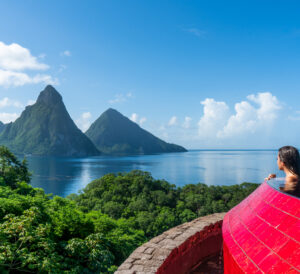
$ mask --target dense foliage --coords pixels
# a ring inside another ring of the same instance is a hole
[[[140,171],[134,171],[122,174],[108,174],[99,179],[92,182],[79,195],[73,194],[66,198],[47,196],[42,189],[33,188],[29,185],[30,175],[27,169],[26,161],[20,162],[4,147],[0,147],[0,273],[22,273],[26,272],[37,273],[112,273],[116,268],[135,248],[152,237],[175,225],[191,220],[197,217],[216,212],[226,211],[236,204],[255,189],[258,185],[246,183],[234,186],[207,186],[203,184],[189,185],[182,188],[177,188],[165,181],[153,179],[149,173]]]
[[[56,196],[52,200],[50,195],[45,195],[42,189],[34,189],[26,182],[29,178],[26,162],[20,163],[5,147],[0,147],[0,179],[1,183],[0,190],[0,273],[22,273],[26,272],[37,273],[112,273],[116,268],[135,248],[143,243],[146,239],[143,232],[134,229],[131,220],[121,219],[115,220],[97,210],[86,213],[82,212],[74,201]]]
[[[73,194],[69,196],[79,204],[84,212],[88,212],[92,210],[99,210],[104,213],[115,219],[124,218],[132,220],[135,228],[143,230],[148,238],[154,237],[169,228],[198,217],[214,213],[227,211],[237,204],[252,192],[259,185],[250,183],[244,183],[240,185],[226,186],[208,186],[204,184],[190,184],[183,187],[179,188],[163,180],[155,180],[150,173],[137,170],[128,173],[112,174],[108,174],[99,179],[93,181],[86,187],[80,195]]]

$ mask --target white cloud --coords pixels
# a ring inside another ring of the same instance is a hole
[[[155,124],[150,120],[147,124],[147,129],[160,138],[172,143],[176,143],[191,148],[199,148],[203,147],[212,148],[225,148],[234,147],[238,148],[245,147],[259,148],[264,146],[269,148],[274,140],[280,140],[281,145],[283,141],[283,136],[288,136],[285,138],[291,138],[291,134],[283,134],[287,131],[278,132],[278,129],[283,127],[281,119],[284,113],[282,109],[284,105],[273,95],[269,92],[263,92],[249,95],[242,100],[235,103],[232,107],[224,101],[218,101],[212,98],[207,98],[201,102],[201,109],[203,113],[198,121],[198,127],[195,127],[194,117],[187,115],[182,117],[175,115],[168,120],[163,124]],[[295,119],[300,120],[300,111],[293,112]],[[139,116],[133,114],[130,119],[138,121]],[[298,134],[292,134],[294,137]]]
[[[204,107],[204,114],[201,118],[198,124],[200,137],[208,137],[225,138],[243,136],[243,134],[251,134],[256,133],[260,130],[270,129],[277,116],[281,106],[277,98],[268,92],[263,93],[259,93],[255,95],[254,94],[247,96],[248,101],[242,101],[234,105],[235,113],[230,116],[229,106],[224,102],[218,102],[213,99],[207,99],[201,103]]]
[[[58,84],[58,79],[53,79],[50,75],[44,74],[29,75],[25,70],[45,70],[50,69],[48,65],[40,62],[37,57],[31,55],[29,50],[15,43],[8,45],[0,41],[0,86],[8,87],[13,86],[22,86],[26,84],[35,84],[39,83],[50,84]],[[46,56],[43,54],[38,57],[42,59]]]
[[[39,83],[50,84],[54,85],[59,83],[57,78],[54,79],[49,75],[38,74],[34,76],[29,76],[28,74],[21,72],[10,71],[6,70],[1,70],[0,68],[0,86],[6,86],[4,87],[15,86],[22,86],[26,84],[37,84]]]
[[[182,124],[183,128],[187,128],[186,129],[190,128],[190,126],[192,118],[187,116],[186,116],[184,120],[184,123]]]
[[[115,98],[108,101],[111,104],[113,104],[125,102],[129,99],[134,97],[133,96],[132,93],[126,93],[128,94],[123,95],[125,94],[117,94],[113,97]]]
[[[279,104],[278,99],[269,92],[264,92],[266,93],[259,93],[256,95],[251,95],[247,96],[247,99],[256,103],[259,105],[259,109],[257,111],[258,118],[261,120],[274,120],[277,116],[277,110],[281,109],[281,105]]]
[[[199,136],[202,137],[212,137],[216,136],[217,132],[224,127],[230,115],[229,108],[225,102],[218,102],[211,98],[208,98],[201,102],[201,103],[204,107],[204,113],[199,122],[198,123],[198,128]]]
[[[66,50],[62,52],[61,55],[64,56],[70,57],[71,56],[71,52],[68,50]]]
[[[250,102],[243,101],[239,103],[235,104],[235,114],[230,117],[226,125],[223,130],[218,133],[218,137],[229,137],[240,134],[247,133],[254,133],[258,130],[270,128],[277,117],[278,111],[282,108],[276,97],[269,92],[259,93],[256,95],[253,94],[246,97]],[[257,108],[249,103],[253,102],[259,106]]]
[[[6,70],[20,71],[23,70],[27,69],[34,70],[45,70],[49,68],[49,66],[45,64],[41,63],[40,63],[36,57],[32,56],[29,50],[15,43],[13,43],[9,45],[7,45],[0,41],[0,68]]]
[[[131,117],[130,115],[130,120],[140,125],[141,126],[147,121],[146,117],[141,117],[140,119],[137,113],[132,113]]]
[[[168,123],[169,126],[173,126],[177,125],[177,118],[178,117],[175,116],[171,117]]]
[[[90,120],[92,116],[90,112],[85,112],[81,114],[80,118],[78,118],[75,122],[78,127],[79,128],[84,132],[90,127],[91,123],[91,121]]]
[[[5,97],[1,100],[0,101],[0,108],[8,107],[13,106],[11,107],[22,108],[24,107],[22,103],[18,101],[10,99],[11,98]]]
[[[87,119],[91,118],[91,116],[92,116],[90,112],[86,112],[82,114],[82,118]]]
[[[146,117],[141,117],[143,118],[140,118],[139,124],[141,125],[147,121]]]
[[[235,108],[236,114],[231,116],[230,117],[227,122],[227,123],[222,130],[218,131],[217,136],[220,137],[227,137],[245,132],[250,132],[254,133],[257,127],[257,110],[249,103],[245,101],[242,101],[242,102],[235,104]]]
[[[138,115],[136,113],[132,113],[131,118],[130,116],[130,120],[131,120],[136,123],[138,122]]]
[[[27,105],[32,105],[36,103],[36,101],[31,99],[27,101]]]
[[[14,122],[19,116],[19,114],[15,113],[10,113],[2,112],[4,113],[0,113],[0,121],[2,121],[4,123]]]

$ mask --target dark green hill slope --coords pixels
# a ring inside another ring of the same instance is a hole
[[[167,143],[141,128],[135,123],[117,111],[110,108],[101,115],[90,127],[87,131],[86,134],[94,143],[101,152],[108,154],[146,154],[168,152],[185,152],[186,149],[178,145]]]
[[[0,134],[2,132],[7,124],[5,124],[0,121]]]
[[[48,85],[40,94],[35,104],[31,106],[27,106],[18,119],[13,123],[8,124],[0,135],[0,144],[8,146],[14,153],[42,155],[69,156],[87,156],[100,154],[99,152],[91,141],[78,129],[68,113],[62,100],[61,96],[53,87]]]

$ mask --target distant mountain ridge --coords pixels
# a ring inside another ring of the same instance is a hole
[[[18,119],[14,122],[6,125],[0,135],[0,144],[8,146],[13,152],[23,154],[47,155],[64,156],[86,156],[99,155],[99,152],[89,138],[80,131],[75,124],[68,113],[62,100],[62,97],[52,86],[48,85],[39,95],[37,101],[34,105],[27,106]]]
[[[14,153],[23,154],[84,157],[102,154],[146,154],[170,152],[183,152],[187,150],[183,147],[165,142],[143,129],[138,125],[117,111],[111,108],[104,112],[90,127],[85,134],[79,130],[69,115],[63,102],[62,96],[58,93],[54,87],[48,85],[39,95],[35,104],[26,107],[19,118],[14,122],[7,124],[0,123],[0,144],[9,147]]]
[[[169,152],[184,152],[188,150],[178,145],[168,143],[156,137],[147,131],[143,129],[138,125],[117,111],[110,108],[101,115],[90,127],[86,132],[86,135],[91,139],[98,149],[105,154],[145,154]]]

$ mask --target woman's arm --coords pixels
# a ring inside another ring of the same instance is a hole
[[[276,178],[276,174],[269,174],[269,176],[265,178],[265,180],[269,180],[273,178]]]

